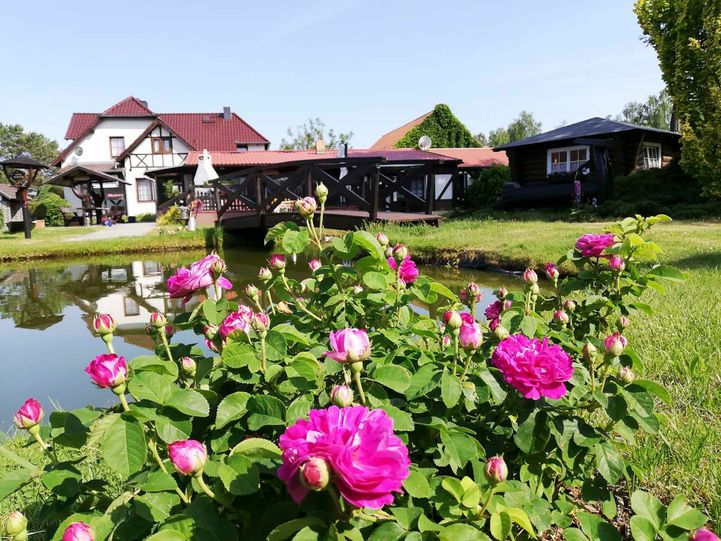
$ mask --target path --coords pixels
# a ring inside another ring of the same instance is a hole
[[[101,229],[85,235],[68,238],[67,241],[86,241],[114,239],[124,237],[133,237],[144,236],[150,233],[157,225],[151,222],[143,222],[141,223],[127,224],[123,223],[114,225],[110,227],[104,227]]]

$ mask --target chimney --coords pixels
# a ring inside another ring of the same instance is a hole
[[[315,149],[317,154],[321,154],[319,153],[325,152],[326,148],[324,141],[322,139],[318,139],[315,144]]]
[[[227,106],[223,107],[223,119],[226,120],[230,120],[231,118],[231,108]]]
[[[148,108],[148,102],[145,100],[138,100],[144,107]]]

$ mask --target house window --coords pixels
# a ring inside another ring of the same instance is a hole
[[[237,143],[236,146],[236,151],[239,152],[247,152],[248,150],[248,145],[246,144],[241,144]]]
[[[655,143],[642,143],[643,169],[661,168],[662,163],[661,148],[661,144]]]
[[[125,316],[138,316],[140,313],[140,308],[137,302],[133,299],[128,297],[124,297],[123,301],[124,305],[124,312]]]
[[[585,146],[574,146],[561,148],[549,149],[547,153],[547,174],[560,173],[573,173],[584,163],[588,161],[589,157],[589,147]]]
[[[172,137],[167,137],[151,137],[151,148],[153,154],[167,154],[172,153]]]
[[[150,202],[155,201],[155,196],[154,183],[149,179],[143,178],[139,178],[136,182],[137,192],[137,196],[138,202]]]
[[[110,137],[109,139],[110,143],[110,147],[111,157],[118,157],[124,152],[125,148],[125,142],[124,137]]]

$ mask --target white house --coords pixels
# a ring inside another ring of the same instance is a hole
[[[150,171],[182,165],[190,151],[209,151],[242,152],[250,150],[267,150],[270,142],[226,106],[221,113],[154,113],[146,102],[131,96],[115,104],[101,113],[73,113],[65,137],[70,143],[52,163],[61,169],[52,182],[65,185],[65,196],[80,213],[82,208],[96,208],[101,212],[132,217],[147,213],[155,214],[158,191],[155,181],[146,174]],[[193,177],[183,179],[183,188],[190,186]]]

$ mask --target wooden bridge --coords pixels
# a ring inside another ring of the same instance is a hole
[[[455,163],[431,163],[424,161],[401,163],[388,163],[383,157],[352,157],[296,161],[248,168],[225,175],[213,181],[212,187],[194,187],[164,204],[165,208],[181,199],[201,199],[203,212],[215,212],[216,222],[228,230],[264,229],[285,221],[301,220],[293,206],[297,199],[313,194],[317,185],[322,182],[329,190],[324,221],[328,228],[351,229],[360,227],[366,222],[423,223],[437,225],[442,218],[434,213],[438,199],[448,190],[452,182]],[[436,195],[436,177],[439,173],[450,176],[440,193]]]

